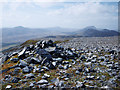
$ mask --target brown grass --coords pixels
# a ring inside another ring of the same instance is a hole
[[[25,46],[28,45],[33,44],[33,45],[39,41],[40,40],[27,40],[27,41],[21,44],[21,46]]]

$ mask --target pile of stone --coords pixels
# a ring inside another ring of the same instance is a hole
[[[57,45],[51,40],[45,41],[43,40],[38,42],[34,45],[30,45],[22,49],[15,52],[11,52],[6,55],[2,56],[3,67],[2,71],[3,77],[1,80],[4,89],[16,89],[14,88],[22,89],[24,88],[29,89],[33,88],[34,89],[44,88],[55,89],[69,89],[67,88],[75,89],[79,89],[83,88],[90,89],[109,89],[113,88],[120,89],[120,70],[118,60],[118,52],[120,51],[117,46],[116,43],[109,42],[109,40],[113,40],[108,38],[76,38],[69,40],[69,42],[57,44]]]
[[[56,45],[52,40],[46,41],[43,40],[38,42],[34,45],[31,45],[27,47],[24,47],[23,50],[10,53],[9,54],[4,56],[3,61],[2,59],[3,64],[9,65],[9,63],[16,63],[16,65],[14,65],[6,69],[2,70],[1,74],[2,73],[7,73],[5,72],[12,70],[10,69],[14,69],[14,71],[9,73],[11,74],[11,75],[6,75],[4,79],[5,82],[4,83],[8,82],[15,83],[19,83],[17,82],[22,81],[22,79],[17,77],[12,77],[10,76],[13,75],[19,75],[26,74],[23,76],[25,79],[29,79],[36,78],[34,74],[32,73],[45,73],[45,71],[47,71],[58,68],[61,69],[67,69],[71,66],[67,60],[73,59],[77,59],[79,55],[80,54],[77,54],[75,49],[67,48],[65,48],[57,46]],[[50,77],[50,75],[44,74],[44,75],[40,81],[36,82],[36,84],[43,84],[43,86],[48,86],[48,81],[46,79]],[[11,86],[9,85],[5,88],[11,88]],[[30,86],[33,86],[34,84],[35,83],[31,83]],[[18,57],[15,57],[16,56]],[[36,66],[37,65],[39,66]],[[21,71],[23,72],[20,72]]]

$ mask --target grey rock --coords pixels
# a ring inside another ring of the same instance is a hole
[[[43,66],[42,69],[46,69],[44,70],[49,71],[49,68],[45,66]]]
[[[87,75],[86,80],[94,80],[94,76],[88,76]]]
[[[92,62],[87,62],[83,64],[87,66],[92,64],[90,63]]]
[[[27,66],[27,62],[23,61],[25,60],[20,60],[20,64],[19,65],[20,67],[24,67]]]
[[[105,89],[109,89],[109,86],[103,86],[100,88]]]
[[[48,68],[51,69],[55,69],[56,67],[51,63],[49,63]]]
[[[48,81],[43,79],[39,81],[38,80],[37,84],[48,84]]]
[[[30,63],[36,64],[40,64],[41,62],[41,60],[37,59],[39,58],[32,57],[29,62]]]
[[[50,40],[47,42],[47,46],[54,46],[53,42],[54,41]]]
[[[69,64],[69,61],[63,61],[62,64]]]
[[[3,78],[7,81],[9,81],[11,79],[11,75],[5,75],[5,78]]]
[[[65,81],[69,80],[69,78],[64,78]]]
[[[64,66],[64,69],[68,69],[69,65],[68,64]]]
[[[18,82],[20,79],[21,78],[15,77],[12,79],[12,83],[18,83]]]
[[[56,47],[49,47],[44,49],[49,52],[53,52],[54,51],[55,53]]]
[[[6,88],[7,89],[11,89],[13,87],[11,85],[7,85]]]
[[[74,73],[79,74],[80,74],[80,72],[78,70]]]
[[[28,79],[35,78],[34,74],[30,73],[28,74],[27,74],[23,77],[26,77]]]
[[[30,72],[30,68],[29,70],[28,66],[27,66],[23,68],[22,71],[24,73],[29,73]]]
[[[32,83],[28,86],[33,87],[35,85]]]
[[[79,88],[83,86],[83,82],[77,81],[75,82],[77,83],[76,86],[78,88]]]
[[[17,58],[11,58],[10,60],[14,62],[15,63],[16,63],[20,60]]]
[[[42,56],[42,58],[45,58],[49,60],[52,60],[52,57],[50,53],[43,49],[39,49],[36,53]]]
[[[61,58],[51,58],[55,61],[61,62],[63,59]]]
[[[61,65],[59,65],[58,67],[59,69],[63,69],[65,68]]]
[[[61,87],[64,86],[64,81],[59,81],[59,85],[57,86]]]
[[[50,75],[49,75],[45,73],[44,75],[46,78],[50,78]]]
[[[24,47],[22,51],[18,53],[18,57],[21,58],[23,58],[27,49],[27,47]]]
[[[48,85],[48,89],[53,89],[54,87],[54,85],[50,85],[49,87]]]
[[[41,65],[43,65],[47,63],[49,64],[50,62],[50,60],[46,57],[42,60]]]
[[[57,63],[56,62],[52,62],[52,63],[54,66],[55,68],[57,65]]]
[[[22,68],[18,69],[20,68],[15,68],[13,72],[13,75],[18,75],[19,74],[19,70]]]
[[[52,82],[53,83],[57,86],[59,86],[59,79],[57,78],[55,78],[51,80]]]

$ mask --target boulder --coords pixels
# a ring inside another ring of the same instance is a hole
[[[48,66],[46,66],[50,69],[55,69],[56,67],[50,62]]]
[[[41,63],[41,65],[43,65],[47,63],[48,63],[49,65],[50,61],[47,57],[43,59]]]
[[[46,58],[47,56],[47,59],[52,60],[52,58],[51,54],[44,49],[40,49],[35,52],[40,55],[42,58]]]
[[[59,81],[59,85],[57,86],[62,87],[64,86],[64,82],[66,81]]]
[[[27,47],[24,47],[22,51],[18,53],[18,57],[21,59],[25,58],[25,53],[27,49]]]
[[[42,40],[40,43],[40,48],[44,48],[47,47],[47,44],[45,40]]]
[[[57,47],[49,47],[44,49],[48,52],[50,52],[51,54],[54,53],[56,49],[56,48]],[[51,53],[51,52],[52,52],[53,53]]]
[[[74,73],[79,74],[80,74],[80,72],[78,70]]]
[[[18,83],[19,80],[22,80],[20,78],[16,77],[15,76],[12,80],[12,83]]]
[[[27,74],[24,76],[28,79],[35,78],[34,74],[30,73],[28,74]]]
[[[22,68],[19,69],[15,68],[12,74],[14,75],[18,75],[19,74],[19,70]]]
[[[16,63],[20,60],[17,58],[12,58],[9,60],[15,63]]]
[[[101,89],[109,89],[111,87],[107,86],[102,86]]]
[[[64,60],[61,58],[52,58],[54,62],[55,61],[60,62]]]
[[[37,84],[48,84],[48,81],[43,79],[39,81],[38,80]]]
[[[11,75],[5,75],[5,78],[3,78],[7,81],[9,81],[11,79]]]
[[[49,71],[49,68],[45,66],[43,66],[42,69],[46,69],[44,70]]]
[[[9,59],[10,57],[8,55],[4,55],[2,59],[2,63],[3,63]]]
[[[36,64],[40,64],[41,62],[42,61],[37,58],[33,57],[32,57],[29,62],[31,65],[31,63]]]
[[[83,82],[77,81],[75,82],[77,83],[76,86],[77,88],[81,88],[83,86]]]
[[[49,75],[45,73],[44,75],[46,78],[50,78],[50,75]]]
[[[59,65],[58,67],[59,69],[63,69],[65,68],[61,65]]]
[[[86,80],[94,80],[94,76],[88,76],[87,75]]]
[[[6,88],[7,89],[11,89],[13,87],[11,85],[7,85]]]
[[[27,66],[27,62],[23,61],[25,60],[20,60],[20,62],[19,66],[23,68],[23,67]]]
[[[47,42],[47,46],[53,46],[54,45],[52,40],[50,40]]]
[[[27,66],[23,68],[22,71],[24,73],[30,73],[30,68],[29,70],[28,66]]]
[[[32,83],[31,82],[29,86],[32,87],[35,85]]]
[[[67,65],[64,66],[64,69],[68,69],[69,67],[68,63]]]

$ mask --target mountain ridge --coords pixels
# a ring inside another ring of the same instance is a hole
[[[87,37],[85,36],[90,37],[98,37],[113,36],[118,36],[119,33],[117,31],[106,29],[99,29],[94,26],[89,26],[82,29],[68,28],[55,27],[43,28],[31,28],[20,26],[16,26],[18,27],[8,28],[2,28],[2,40],[4,43],[7,42],[16,42],[20,41],[18,42],[23,42],[27,40],[35,38],[39,38],[43,37],[52,36],[63,35],[63,38],[66,34],[69,37],[83,36]]]

